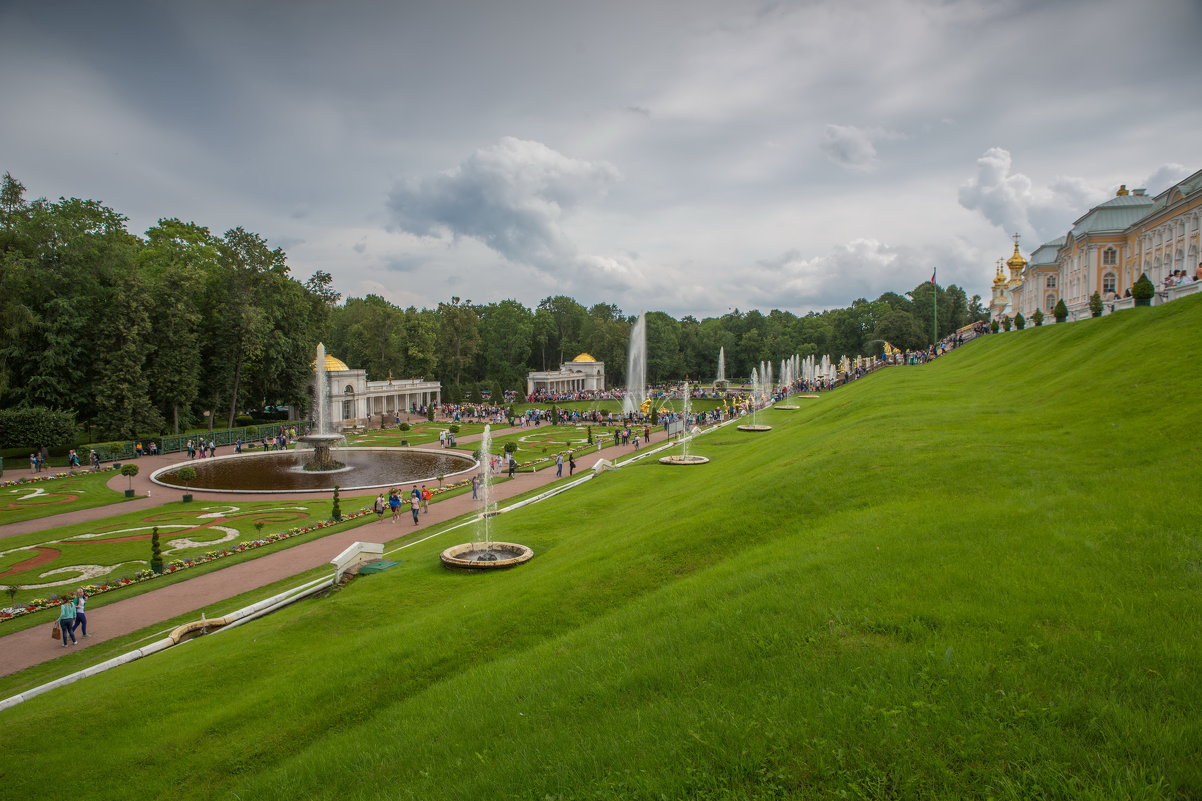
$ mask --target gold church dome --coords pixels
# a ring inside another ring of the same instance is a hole
[[[1027,260],[1020,254],[1018,242],[1016,240],[1014,248],[1014,252],[1010,259],[1006,263],[1012,270],[1016,269],[1020,270],[1027,265]]]
[[[572,362],[576,363],[589,362],[596,362],[596,359],[587,353],[581,353],[574,358]]]

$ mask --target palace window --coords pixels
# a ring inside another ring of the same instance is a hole
[[[1056,298],[1054,294],[1049,293],[1045,299],[1045,309],[1049,312],[1053,312],[1056,302]]]
[[[1117,251],[1113,248],[1108,248],[1102,252],[1102,264],[1106,266],[1112,266],[1117,265]]]
[[[1108,294],[1116,292],[1117,284],[1117,279],[1115,274],[1109,272],[1103,275],[1102,288],[1103,293]]]
[[[1056,288],[1057,284],[1057,277],[1054,273],[1047,276],[1046,283],[1046,288]]]

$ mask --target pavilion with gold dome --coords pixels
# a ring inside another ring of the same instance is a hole
[[[326,354],[324,363],[329,402],[326,418],[333,432],[372,424],[372,418],[387,418],[441,402],[441,382],[421,379],[405,379],[367,380],[365,369],[351,369],[346,363],[332,355]]]
[[[605,390],[604,362],[598,361],[588,353],[581,353],[569,362],[562,363],[557,371],[537,371],[528,373],[527,384],[527,394],[546,393],[555,395],[582,392],[592,392]]]

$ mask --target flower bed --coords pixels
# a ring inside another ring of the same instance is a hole
[[[207,552],[200,557],[178,559],[164,564],[162,575],[172,574],[191,567],[258,548],[335,525],[335,521],[329,520],[291,529],[237,544],[230,548]],[[148,569],[137,571],[132,577],[126,576],[83,586],[85,594],[89,597],[130,585],[151,580],[159,575]],[[64,599],[56,595],[49,598],[40,598],[12,607],[0,608],[0,621],[8,620],[45,609],[58,607]],[[372,513],[369,507],[343,517],[343,522],[356,519]]]
[[[93,471],[81,468],[77,471],[60,472],[52,474],[36,475],[3,481],[0,481],[0,488],[25,485],[62,478],[79,477],[90,474],[94,472],[116,472],[118,469],[110,466],[98,471]]]

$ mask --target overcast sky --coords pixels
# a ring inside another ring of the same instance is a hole
[[[480,304],[512,297],[532,306],[548,294],[701,317],[738,309],[813,311],[912,287],[932,274],[987,297],[996,258],[1009,255],[1015,230],[1028,253],[1124,183],[1158,192],[1202,166],[1202,1],[1192,0],[1020,2],[1013,0],[829,0],[748,3],[741,0],[322,2],[120,0],[65,2],[0,0],[0,163],[36,196],[97,199],[128,216],[138,234],[164,216],[194,221],[218,233],[239,225],[283,248],[298,279],[326,269],[345,297],[380,294],[400,305],[432,306],[454,295]]]

